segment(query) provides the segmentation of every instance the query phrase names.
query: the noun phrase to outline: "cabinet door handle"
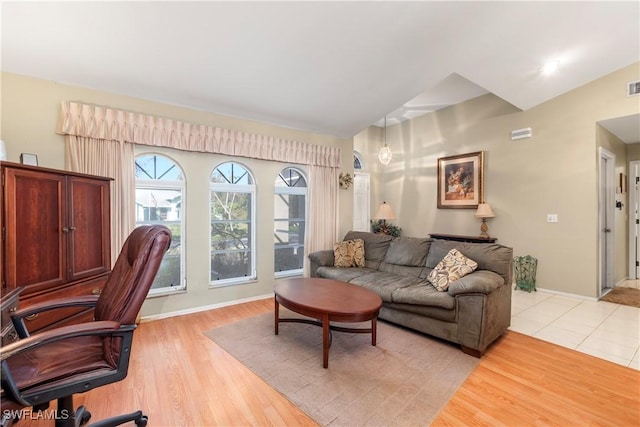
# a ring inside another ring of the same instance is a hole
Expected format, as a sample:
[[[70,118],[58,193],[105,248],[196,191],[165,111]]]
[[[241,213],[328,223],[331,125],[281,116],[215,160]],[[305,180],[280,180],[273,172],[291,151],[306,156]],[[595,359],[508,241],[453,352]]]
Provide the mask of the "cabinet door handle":
[[[11,307],[9,310],[10,313],[17,311],[17,306],[13,306],[15,307]]]
[[[75,231],[76,229],[76,227],[72,227],[74,226],[70,227],[69,228],[70,231]]]
[[[34,313],[36,314],[30,314],[32,315],[25,316],[25,320],[30,321],[36,319],[38,317],[39,313]]]
[[[66,233],[70,230],[66,227],[63,227],[62,230],[65,234]]]
[[[92,288],[91,294],[94,295],[100,295],[102,291],[102,289],[98,288],[94,288],[93,290]]]

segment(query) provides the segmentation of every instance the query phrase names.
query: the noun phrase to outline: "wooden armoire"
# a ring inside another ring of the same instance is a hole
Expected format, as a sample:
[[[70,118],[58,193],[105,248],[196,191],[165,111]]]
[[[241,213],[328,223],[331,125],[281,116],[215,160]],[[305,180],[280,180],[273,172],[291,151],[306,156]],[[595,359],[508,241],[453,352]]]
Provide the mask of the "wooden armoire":
[[[23,287],[19,300],[19,308],[61,297],[100,294],[111,269],[110,249],[110,179],[65,171],[5,162],[0,163],[2,180],[2,254],[1,259],[2,296],[19,287]],[[86,309],[74,308],[50,311],[27,320],[27,327],[31,333],[50,327],[85,320],[94,314]]]

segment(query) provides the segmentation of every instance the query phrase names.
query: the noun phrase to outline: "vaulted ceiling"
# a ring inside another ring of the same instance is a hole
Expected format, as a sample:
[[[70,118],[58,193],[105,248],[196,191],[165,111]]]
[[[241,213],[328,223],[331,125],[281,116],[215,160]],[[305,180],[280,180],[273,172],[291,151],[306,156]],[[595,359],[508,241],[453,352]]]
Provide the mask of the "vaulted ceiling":
[[[489,92],[524,110],[640,60],[640,2],[633,2],[273,2],[1,2],[1,70],[60,82],[330,135],[350,137],[388,115],[390,124]],[[540,70],[547,61],[557,61],[557,73],[545,76]]]

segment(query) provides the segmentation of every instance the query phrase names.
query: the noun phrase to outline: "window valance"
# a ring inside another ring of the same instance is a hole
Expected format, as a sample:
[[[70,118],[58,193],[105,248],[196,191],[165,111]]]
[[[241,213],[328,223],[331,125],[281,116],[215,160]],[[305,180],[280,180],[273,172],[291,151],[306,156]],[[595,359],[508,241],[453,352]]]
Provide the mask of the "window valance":
[[[57,130],[57,134],[72,135],[104,140],[121,141],[138,144],[172,148],[187,151],[214,153],[284,162],[337,168],[341,167],[340,148],[313,144],[204,125],[193,124],[171,119],[76,102],[62,101]]]

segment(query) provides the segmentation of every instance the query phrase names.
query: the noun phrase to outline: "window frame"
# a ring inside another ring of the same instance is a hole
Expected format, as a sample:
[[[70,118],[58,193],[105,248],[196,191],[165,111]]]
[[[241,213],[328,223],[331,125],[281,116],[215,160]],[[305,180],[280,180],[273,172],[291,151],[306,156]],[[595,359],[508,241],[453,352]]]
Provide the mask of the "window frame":
[[[294,169],[304,180],[306,186],[303,187],[279,186],[275,185],[274,193],[274,197],[279,194],[294,195],[305,195],[305,217],[303,218],[304,224],[304,232],[305,240],[302,245],[303,250],[306,245],[306,241],[308,222],[308,209],[309,205],[308,190],[308,180],[306,175],[303,170],[293,166],[287,166],[279,171],[275,181],[279,180],[282,172],[288,169]],[[275,242],[274,243],[274,277],[278,278],[294,276],[299,276],[303,274],[304,268],[280,271],[275,271],[275,255],[276,251]],[[274,225],[278,218],[275,218],[275,201],[274,204],[274,219],[273,217]],[[286,219],[282,218],[281,221],[286,221],[291,222],[291,218]]]
[[[186,180],[184,171],[177,161],[167,155],[158,153],[141,153],[135,155],[134,162],[136,162],[138,158],[151,156],[162,157],[172,162],[180,170],[183,180],[143,179],[135,178],[135,190],[142,189],[173,190],[180,190],[181,196],[180,218],[179,220],[181,233],[180,234],[180,283],[178,286],[158,288],[151,288],[147,296],[149,298],[183,292],[187,291],[186,270],[186,214],[185,214],[187,202]],[[145,224],[159,224],[164,225],[168,221],[149,220],[151,221],[138,221],[136,211],[136,227]],[[137,210],[137,202],[135,205]]]
[[[214,167],[209,175],[209,228],[213,224],[211,200],[212,192],[251,194],[250,203],[251,214],[249,219],[250,223],[249,231],[251,244],[249,248],[250,255],[250,274],[246,276],[229,278],[217,280],[212,280],[211,275],[211,259],[214,253],[219,253],[232,252],[234,251],[212,251],[212,242],[211,228],[209,232],[209,253],[208,272],[209,288],[213,288],[229,286],[248,283],[257,281],[257,255],[256,210],[257,188],[254,176],[249,168],[243,164],[232,160],[219,163]],[[232,163],[241,167],[245,170],[250,177],[253,184],[244,184],[222,183],[212,182],[211,179],[216,170],[221,166],[228,163]]]

